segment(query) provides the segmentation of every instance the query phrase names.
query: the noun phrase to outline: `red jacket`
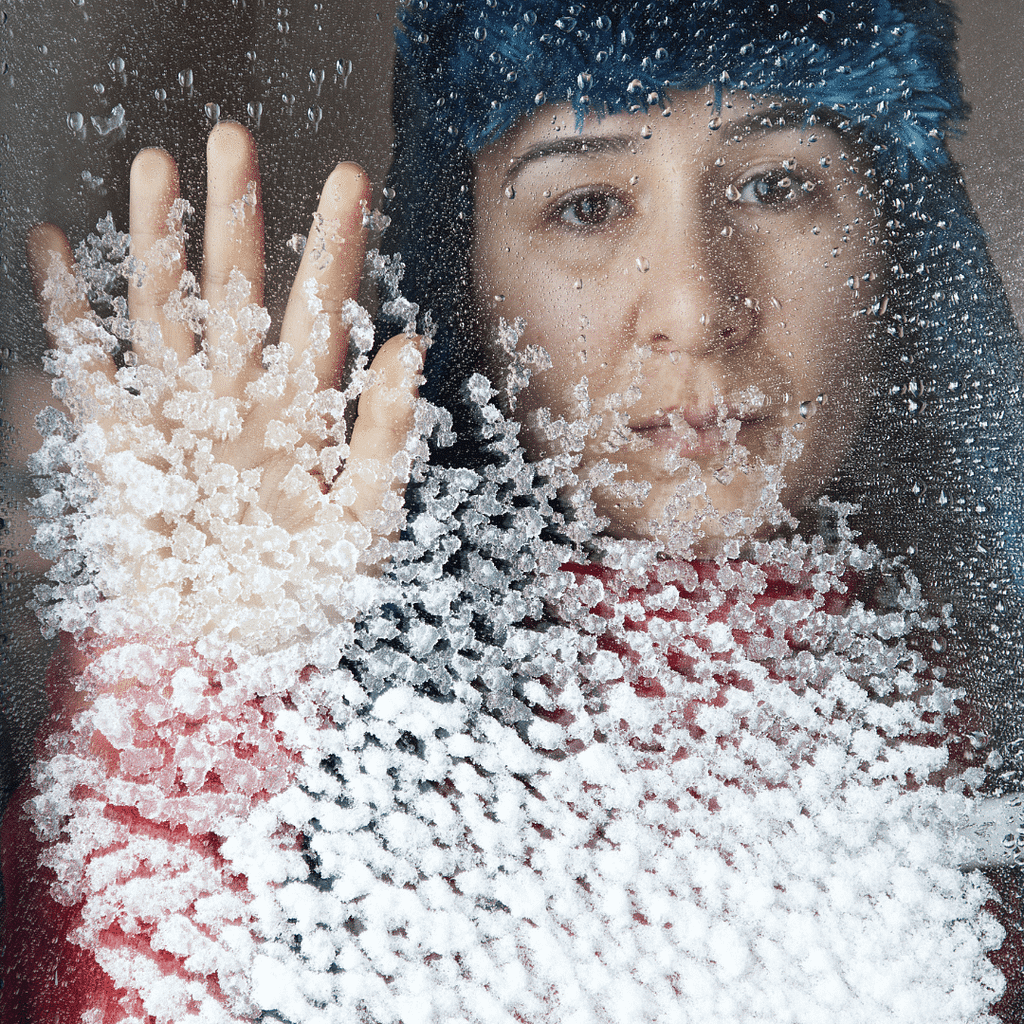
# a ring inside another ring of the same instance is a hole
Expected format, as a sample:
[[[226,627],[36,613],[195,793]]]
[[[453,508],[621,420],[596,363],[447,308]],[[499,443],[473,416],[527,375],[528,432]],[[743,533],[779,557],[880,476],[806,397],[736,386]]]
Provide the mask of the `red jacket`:
[[[231,986],[230,972],[194,962],[154,942],[160,923],[160,907],[145,926],[126,933],[116,920],[95,924],[85,898],[61,903],[54,897],[56,874],[45,862],[48,845],[40,842],[24,809],[39,795],[30,781],[18,791],[4,820],[2,840],[6,902],[4,982],[0,1000],[0,1024],[112,1024],[124,1020],[151,1020],[131,985],[118,985],[101,963],[132,961],[135,970],[156,974],[182,990],[182,1012],[196,1011],[203,1000],[231,1008],[243,1020],[254,1011]],[[208,831],[190,830],[166,808],[143,815],[131,802],[117,807],[108,801],[101,811],[102,820],[114,824],[108,843],[93,843],[91,864],[132,837],[184,854],[179,864],[157,858],[139,871],[164,870],[174,886],[175,873],[205,869],[208,888],[234,893],[244,926],[246,879],[233,874],[221,854],[215,816]],[[146,734],[145,722],[134,722],[141,739],[117,750],[99,729],[80,739],[102,770],[130,780],[159,778],[171,798],[210,800],[212,806],[225,797],[222,780],[212,763],[202,778],[184,779],[180,769],[181,739],[203,724],[204,707],[196,696],[193,713],[178,711],[173,726]],[[229,728],[221,745],[225,763],[248,764],[258,769],[240,797],[250,807],[286,786],[292,776],[293,756],[279,734],[266,732],[256,748],[243,740],[270,719],[263,698],[252,698],[237,709],[237,719],[247,725],[232,736]],[[1007,1023],[1020,1021],[1024,959],[1020,890],[1011,871],[989,871],[1003,903],[988,906],[1007,930],[1006,941],[991,957],[1007,979],[1007,989],[993,1010]],[[83,702],[72,684],[105,649],[95,644],[84,650],[65,644],[49,669],[48,684],[54,714],[38,744],[39,757],[54,756],[67,748],[73,715]],[[206,695],[216,694],[232,666],[208,666],[181,649],[169,652],[158,668],[120,681],[122,704],[138,717],[151,699],[132,701],[131,695],[166,693],[178,668],[198,668]],[[722,655],[722,670],[705,698],[688,706],[654,747],[635,742],[639,759],[656,754],[686,756],[687,737],[697,736],[696,703],[724,706],[732,689],[746,687]],[[689,606],[682,602],[663,612],[646,606],[643,615],[626,616],[623,632],[602,635],[600,645],[628,664],[633,657],[630,635],[646,632],[653,621],[688,621]],[[780,574],[751,602],[754,613],[770,610],[776,600],[814,596],[806,581],[788,582]],[[629,679],[637,693],[652,700],[664,697],[662,683],[639,672]],[[801,644],[798,627],[777,638],[769,627],[752,622],[750,634],[765,642],[781,639],[790,647]],[[825,614],[841,614],[849,599],[829,592],[820,603]],[[609,582],[607,569],[571,567],[579,583],[590,577]],[[86,802],[94,795],[86,777],[71,791],[75,800]],[[556,699],[537,713],[552,720],[565,719]],[[670,654],[672,668],[686,672],[688,656],[681,649]],[[623,601],[649,604],[644,594],[634,589],[622,594]],[[186,917],[195,915],[198,900],[186,900],[177,909]],[[712,569],[696,566],[697,586],[703,587]],[[729,609],[723,606],[710,620],[725,622]],[[595,614],[612,617],[608,605],[593,607]],[[117,893],[116,878],[104,891]]]

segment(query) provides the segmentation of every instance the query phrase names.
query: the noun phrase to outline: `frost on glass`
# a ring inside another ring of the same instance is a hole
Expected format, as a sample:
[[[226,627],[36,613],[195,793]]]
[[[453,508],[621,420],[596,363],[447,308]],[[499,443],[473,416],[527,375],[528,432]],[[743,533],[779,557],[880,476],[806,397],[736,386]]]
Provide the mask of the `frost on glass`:
[[[665,458],[677,480],[656,539],[614,537],[613,515],[644,503],[650,486],[622,469],[641,385],[603,393],[592,325],[580,323],[568,405],[554,409],[529,397],[560,356],[532,340],[530,320],[500,300],[481,365],[462,372],[458,411],[422,396],[406,443],[391,461],[349,472],[349,428],[356,400],[376,379],[368,361],[381,334],[363,305],[347,301],[348,371],[336,388],[320,388],[312,363],[329,332],[322,293],[305,290],[313,336],[301,355],[275,340],[271,317],[236,270],[223,302],[211,303],[185,272],[163,311],[198,337],[196,354],[179,362],[152,323],[128,319],[124,288],[173,265],[193,222],[189,204],[174,204],[164,241],[139,258],[110,215],[77,248],[74,274],[53,262],[42,297],[52,308],[46,364],[62,407],[39,414],[37,549],[53,563],[36,597],[44,631],[71,633],[90,660],[76,680],[82,706],[50,733],[30,776],[37,792],[26,805],[53,900],[79,909],[67,941],[90,952],[114,984],[116,1004],[87,1006],[83,1021],[608,1021],[987,1021],[1007,982],[988,956],[1006,940],[984,865],[1021,863],[1020,798],[1013,795],[1013,742],[967,712],[951,636],[981,662],[1008,650],[962,629],[962,606],[914,570],[920,559],[863,535],[853,503],[816,495],[798,519],[787,505],[785,471],[800,459],[807,433],[783,430],[770,459],[747,450],[740,434],[772,401],[756,384],[715,398],[712,424],[724,439],[716,481],[757,480],[755,501],[729,513],[717,509],[683,444]],[[405,295],[402,258],[374,249],[365,262],[387,316],[411,337],[402,357],[408,379],[423,383],[413,332],[432,338],[446,327]],[[954,437],[937,480],[905,480],[937,502],[965,501],[957,468],[974,450]],[[911,322],[886,318],[887,300],[853,277],[846,286],[895,338]],[[366,481],[396,483],[370,521],[349,514]],[[893,403],[917,410],[928,372],[901,368]],[[328,223],[267,251],[323,255]],[[230,448],[241,437],[266,452],[266,465],[237,471]],[[642,430],[698,431],[680,410]],[[831,399],[824,391],[799,403],[798,420],[811,421]],[[116,132],[118,109],[68,128]],[[953,582],[968,595],[984,551]],[[658,274],[654,255],[637,257],[631,274]],[[236,217],[250,217],[255,187],[238,201]],[[387,233],[389,217],[368,211],[370,227]],[[270,501],[258,492],[267,477],[280,481]],[[311,95],[331,84],[312,68]]]
[[[993,894],[980,875],[959,868],[979,855],[970,836],[972,770],[944,788],[924,784],[948,759],[937,739],[955,700],[919,649],[945,627],[911,574],[856,541],[843,506],[823,505],[833,542],[768,539],[717,563],[658,560],[655,545],[598,540],[599,518],[564,512],[554,483],[573,483],[578,458],[530,466],[487,378],[472,375],[466,384],[490,458],[485,469],[431,467],[425,442],[452,443],[450,416],[422,400],[399,474],[413,476],[406,528],[381,576],[357,571],[370,538],[342,523],[345,492],[323,495],[308,470],[333,474],[345,456],[344,407],[364,383],[373,327],[355,304],[348,311],[355,368],[345,391],[314,391],[309,366],[272,347],[243,401],[215,397],[212,372],[235,373],[270,322],[239,277],[220,309],[202,300],[187,274],[168,308],[196,329],[233,320],[239,349],[202,350],[180,366],[145,325],[114,315],[62,321],[62,303],[147,268],[127,255],[127,239],[106,220],[79,250],[77,280],[55,272],[48,283],[58,346],[48,357],[69,416],[42,414],[45,442],[32,467],[47,480],[38,542],[55,561],[41,611],[50,628],[101,633],[102,645],[79,684],[93,699],[34,769],[32,814],[59,902],[83,904],[73,936],[121,987],[130,1019],[240,1021],[261,1010],[287,1020],[674,1020],[683,1004],[693,1019],[814,1021],[825,1011],[850,1020],[980,1020],[1003,980],[985,956],[1004,933],[982,907]],[[262,443],[294,460],[282,487],[309,506],[308,524],[237,515],[253,482],[216,459],[254,404],[278,402]],[[888,577],[890,602],[869,608],[854,593],[866,577]],[[109,376],[110,353],[128,339],[139,356]],[[508,394],[540,358],[530,351],[512,362]],[[156,832],[111,816],[110,808],[129,809]],[[597,544],[604,564],[584,560],[585,544]],[[502,343],[515,354],[519,334],[508,327]]]

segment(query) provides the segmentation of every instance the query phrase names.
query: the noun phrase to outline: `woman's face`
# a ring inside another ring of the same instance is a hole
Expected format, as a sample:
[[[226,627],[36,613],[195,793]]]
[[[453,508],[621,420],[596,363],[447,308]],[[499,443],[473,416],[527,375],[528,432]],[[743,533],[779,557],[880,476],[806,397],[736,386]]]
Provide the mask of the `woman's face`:
[[[724,538],[762,535],[817,496],[857,440],[873,370],[884,247],[870,165],[849,140],[821,123],[806,125],[804,111],[734,93],[718,112],[703,92],[671,94],[671,116],[658,111],[588,118],[580,134],[570,105],[546,105],[479,153],[475,165],[474,299],[489,337],[496,337],[501,319],[526,321],[514,357],[495,345],[495,373],[525,363],[533,375],[513,401],[532,458],[579,459],[571,492],[590,495],[613,536],[655,539],[677,553],[713,554]]]

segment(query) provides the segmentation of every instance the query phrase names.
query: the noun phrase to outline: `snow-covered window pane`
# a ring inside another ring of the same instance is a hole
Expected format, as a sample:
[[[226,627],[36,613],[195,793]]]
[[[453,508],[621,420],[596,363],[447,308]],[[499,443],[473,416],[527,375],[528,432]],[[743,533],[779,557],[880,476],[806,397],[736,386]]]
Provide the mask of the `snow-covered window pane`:
[[[963,77],[976,113],[966,132],[951,10],[937,0],[765,4],[409,0],[397,8],[237,0],[151,10],[108,0],[75,0],[40,13],[16,2],[6,8],[3,428],[5,434],[2,727],[6,941],[0,1020],[285,1021],[1018,1021],[1024,1011],[1022,633],[1021,356],[1012,103],[1016,53],[990,57],[1017,10],[962,4]]]

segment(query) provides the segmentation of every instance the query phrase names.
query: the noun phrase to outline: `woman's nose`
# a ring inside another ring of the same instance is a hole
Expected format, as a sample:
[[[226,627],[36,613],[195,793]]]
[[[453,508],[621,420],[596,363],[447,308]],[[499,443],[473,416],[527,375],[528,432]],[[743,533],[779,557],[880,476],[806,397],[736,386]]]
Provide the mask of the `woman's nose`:
[[[709,357],[729,351],[750,341],[755,335],[760,311],[756,295],[752,294],[753,277],[743,261],[740,244],[730,237],[716,233],[699,218],[677,217],[674,224],[663,225],[655,236],[657,240],[652,253],[637,260],[637,268],[642,276],[636,322],[638,344],[651,347],[654,352],[677,353],[694,358]]]

